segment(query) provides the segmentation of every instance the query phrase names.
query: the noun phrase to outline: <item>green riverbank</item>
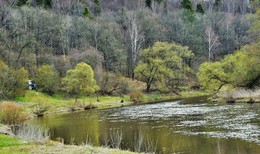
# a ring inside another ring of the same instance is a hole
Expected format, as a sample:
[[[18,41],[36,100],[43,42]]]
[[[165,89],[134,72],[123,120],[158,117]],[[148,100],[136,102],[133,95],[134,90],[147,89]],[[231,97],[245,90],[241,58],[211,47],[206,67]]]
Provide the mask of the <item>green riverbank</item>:
[[[65,154],[63,153],[72,154],[83,154],[87,153],[100,154],[105,154],[103,153],[110,154],[134,154],[134,152],[120,150],[118,149],[111,149],[104,147],[95,147],[88,145],[83,145],[79,146],[73,145],[66,145],[62,143],[49,140],[49,141],[44,144],[37,143],[29,141],[27,141],[13,137],[5,135],[0,135],[0,153],[9,154],[13,154],[20,153],[18,154],[38,153],[50,153]]]
[[[43,107],[48,107],[46,114],[54,114],[73,111],[80,110],[95,108],[99,109],[119,107],[124,106],[136,104],[142,104],[151,102],[168,100],[182,98],[210,95],[208,93],[197,91],[189,91],[180,93],[180,95],[172,94],[159,94],[155,93],[149,94],[142,94],[139,99],[139,102],[135,102],[131,100],[130,96],[126,95],[120,96],[92,96],[82,97],[78,99],[75,104],[75,99],[71,98],[66,98],[66,96],[56,95],[50,96],[40,92],[32,91],[28,91],[24,97],[17,97],[14,102],[19,104],[23,106],[31,114],[36,108]]]
[[[33,116],[33,112],[35,108],[44,107],[49,107],[44,115],[44,116],[52,114],[58,114],[77,110],[83,110],[90,106],[96,107],[98,109],[110,108],[131,105],[136,104],[130,100],[130,96],[98,96],[81,97],[75,104],[75,100],[71,98],[67,98],[63,96],[57,95],[50,96],[40,92],[32,91],[28,91],[24,97],[19,97],[14,101],[4,101],[0,102],[1,103],[15,103],[22,107],[26,112]],[[95,147],[88,145],[83,145],[79,146],[73,145],[65,145],[61,142],[58,142],[49,140],[45,143],[38,143],[33,141],[29,141],[25,139],[20,139],[13,136],[9,128],[4,125],[0,125],[0,134],[3,133],[0,136],[0,153],[58,153],[98,153],[129,154],[134,152],[118,150],[120,149],[111,149],[104,147]],[[179,95],[145,94],[142,97],[142,102],[138,103],[145,103],[159,101],[174,99],[206,95],[206,93],[198,92],[186,92]],[[8,134],[10,135],[3,135]]]

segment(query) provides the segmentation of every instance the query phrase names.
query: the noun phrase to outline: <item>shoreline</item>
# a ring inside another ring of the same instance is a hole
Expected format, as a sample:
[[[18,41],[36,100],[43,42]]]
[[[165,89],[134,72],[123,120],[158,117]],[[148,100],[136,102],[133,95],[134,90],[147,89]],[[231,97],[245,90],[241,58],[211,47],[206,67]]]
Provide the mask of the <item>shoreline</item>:
[[[218,102],[235,103],[250,103],[248,104],[260,103],[260,89],[253,90],[239,89],[234,89],[231,91],[226,91],[218,93],[211,97],[210,100],[214,102]]]
[[[91,151],[89,152],[94,153],[102,153],[110,151],[113,151],[110,153],[127,154],[135,154],[135,152],[132,152],[118,149],[114,149],[106,147],[96,147],[89,145],[83,145],[85,146],[77,145],[68,145],[61,142],[55,141],[54,141],[50,139],[45,143],[39,143],[32,141],[18,138],[12,134],[11,128],[7,126],[0,123],[0,130],[2,129],[1,128],[5,127],[5,131],[0,131],[0,139],[1,141],[1,137],[3,138],[7,138],[10,140],[19,140],[19,142],[3,147],[1,147],[1,142],[0,145],[0,151],[8,153],[8,152],[11,153],[17,151],[25,151],[25,153],[30,153],[36,151],[40,149],[44,149],[44,152],[48,151],[57,153],[57,149],[55,147],[59,146],[67,149],[69,154],[70,153],[80,152],[76,150],[78,149]],[[180,99],[196,97],[201,96],[207,96],[205,95],[189,95],[190,97],[185,96],[167,95],[161,95],[157,96],[151,95],[146,94],[143,102],[137,103],[135,103],[132,101],[127,100],[122,103],[123,102],[117,101],[112,101],[111,99],[110,103],[106,103],[105,105],[101,105],[101,102],[92,102],[91,105],[95,105],[99,106],[94,110],[100,110],[109,108],[113,108],[127,106],[136,105],[140,105],[152,103],[158,103],[168,101],[176,100]],[[83,107],[78,108],[78,110],[72,111],[68,108],[69,104],[64,105],[66,106],[59,106],[58,108],[57,104],[53,104],[52,109],[43,116],[51,116],[61,114],[68,114],[72,112],[79,112],[84,111]],[[27,113],[32,102],[22,102],[12,101],[19,104],[23,107],[26,108]],[[37,116],[33,116],[32,118],[38,118]],[[38,151],[38,153],[43,153],[43,151]],[[32,116],[33,115],[30,111],[30,115]],[[83,101],[85,99],[83,99],[79,101]],[[93,152],[93,148],[94,150],[96,152]],[[5,134],[4,136],[2,135]]]
[[[122,107],[126,106],[139,105],[155,103],[159,103],[167,101],[171,101],[176,100],[188,98],[199,97],[205,96],[209,96],[212,94],[206,93],[202,93],[198,95],[196,93],[194,96],[193,92],[189,92],[191,91],[187,92],[192,94],[190,95],[186,94],[182,96],[180,95],[163,95],[155,96],[152,94],[145,94],[145,97],[143,101],[141,102],[137,102],[137,103],[130,100],[127,100],[122,103],[123,102],[115,102],[111,101],[111,103],[104,105],[100,105],[103,103],[101,102],[92,102],[91,105],[94,108],[84,109],[86,108],[86,104],[85,106],[83,105],[76,106],[74,110],[71,110],[70,107],[72,106],[68,106],[57,108],[54,110],[47,112],[48,113],[43,115],[46,116],[50,116],[58,114],[65,114],[74,112],[78,112],[92,110],[100,110],[114,108]],[[151,97],[155,97],[153,98],[151,100]],[[80,98],[79,101],[82,101]],[[54,107],[56,106],[51,106]],[[38,116],[33,116],[36,117]]]

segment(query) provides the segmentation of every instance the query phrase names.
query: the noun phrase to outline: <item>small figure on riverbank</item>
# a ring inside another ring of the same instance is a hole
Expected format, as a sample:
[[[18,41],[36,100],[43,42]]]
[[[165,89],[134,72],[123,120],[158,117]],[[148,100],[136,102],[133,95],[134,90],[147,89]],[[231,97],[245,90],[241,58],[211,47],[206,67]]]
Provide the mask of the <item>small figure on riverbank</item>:
[[[36,92],[37,90],[37,86],[35,82],[33,85],[33,88]]]
[[[28,85],[27,86],[29,90],[36,90],[37,92],[37,87],[36,83],[32,80],[28,80]]]
[[[230,104],[232,103],[235,103],[237,101],[233,98],[230,98],[225,101]]]
[[[255,99],[254,101],[251,97],[247,102],[247,103],[251,104],[255,103]]]

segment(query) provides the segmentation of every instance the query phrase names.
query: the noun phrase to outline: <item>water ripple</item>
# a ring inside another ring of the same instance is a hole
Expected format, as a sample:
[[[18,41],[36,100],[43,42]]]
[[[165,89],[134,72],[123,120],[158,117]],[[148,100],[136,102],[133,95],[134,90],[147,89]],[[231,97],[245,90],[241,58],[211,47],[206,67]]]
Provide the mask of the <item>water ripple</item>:
[[[234,105],[202,104],[184,104],[179,101],[173,101],[175,102],[170,102],[154,104],[149,104],[137,106],[125,107],[115,111],[109,115],[108,119],[112,122],[133,121],[137,121],[141,122],[150,121],[157,124],[150,129],[165,127],[175,128],[171,129],[176,133],[181,133],[187,135],[204,135],[217,138],[235,138],[243,140],[260,144],[260,129],[259,124],[250,122],[259,117],[259,113],[256,113],[256,111],[243,105]],[[168,125],[166,126],[159,125],[162,120],[164,121],[168,121]],[[209,131],[200,131],[202,127],[208,129],[203,129]]]

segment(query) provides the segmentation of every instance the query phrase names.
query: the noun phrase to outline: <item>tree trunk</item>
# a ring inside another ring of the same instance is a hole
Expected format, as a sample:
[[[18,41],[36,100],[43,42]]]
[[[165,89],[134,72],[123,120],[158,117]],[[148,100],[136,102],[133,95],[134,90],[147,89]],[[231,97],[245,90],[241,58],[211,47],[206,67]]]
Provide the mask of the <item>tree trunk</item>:
[[[147,83],[146,92],[149,93],[150,92],[151,84],[152,83]]]

